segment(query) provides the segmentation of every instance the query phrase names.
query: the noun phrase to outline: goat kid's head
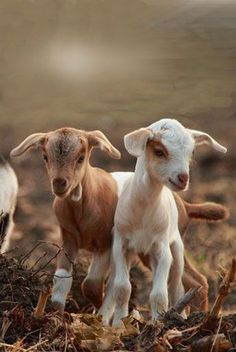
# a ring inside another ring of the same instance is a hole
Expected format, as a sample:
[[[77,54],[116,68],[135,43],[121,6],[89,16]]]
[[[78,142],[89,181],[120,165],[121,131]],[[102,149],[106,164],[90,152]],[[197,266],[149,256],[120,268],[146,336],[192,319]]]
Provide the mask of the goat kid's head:
[[[15,157],[24,153],[29,149],[38,147],[41,149],[43,158],[45,162],[50,180],[53,193],[60,198],[65,198],[70,196],[72,200],[77,201],[81,198],[82,190],[81,183],[86,171],[92,148],[99,148],[109,154],[112,158],[119,159],[120,157],[120,153],[109,141],[101,131],[94,131],[88,132],[71,128],[62,128],[60,129],[46,133],[36,133],[29,136],[18,146],[11,151],[11,156]]]
[[[203,132],[189,129],[187,129],[176,120],[172,119],[161,119],[148,127],[139,129],[128,134],[124,138],[125,147],[132,156],[143,158],[147,171],[151,177],[164,184],[173,191],[187,190],[189,183],[189,167],[193,152],[195,147],[204,144],[208,144],[214,149],[224,153],[228,150],[227,149],[214,140],[211,136]]]

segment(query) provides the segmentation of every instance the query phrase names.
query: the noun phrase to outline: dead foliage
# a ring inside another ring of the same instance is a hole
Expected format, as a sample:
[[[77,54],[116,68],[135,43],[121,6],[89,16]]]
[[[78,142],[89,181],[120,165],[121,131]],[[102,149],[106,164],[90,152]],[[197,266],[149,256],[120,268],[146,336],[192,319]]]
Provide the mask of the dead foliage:
[[[40,277],[40,272],[25,268],[22,262],[26,258],[16,259],[11,259],[4,255],[0,255],[0,262],[1,267],[0,276],[0,351],[24,352],[29,351],[98,351],[122,351],[155,352],[175,351],[188,352],[216,352],[233,351],[236,347],[236,315],[222,316],[220,312],[224,299],[229,292],[231,286],[235,279],[236,263],[235,258],[232,262],[230,269],[226,272],[219,289],[218,294],[211,310],[208,314],[200,312],[191,314],[185,321],[180,314],[194,296],[197,290],[190,290],[176,306],[164,314],[161,319],[153,323],[138,317],[134,312],[124,319],[124,326],[121,330],[110,327],[104,327],[101,322],[101,317],[83,311],[84,302],[74,303],[74,313],[66,313],[62,317],[50,309],[50,287]],[[81,276],[84,269],[81,267]],[[72,311],[73,305],[69,305]]]

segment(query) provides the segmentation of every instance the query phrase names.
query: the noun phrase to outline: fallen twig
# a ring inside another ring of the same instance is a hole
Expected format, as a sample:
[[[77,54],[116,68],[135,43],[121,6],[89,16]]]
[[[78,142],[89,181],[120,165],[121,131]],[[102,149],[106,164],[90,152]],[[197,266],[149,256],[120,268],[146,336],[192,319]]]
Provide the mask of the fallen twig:
[[[230,287],[235,278],[236,270],[236,260],[234,257],[232,260],[231,266],[228,272],[225,276],[219,288],[218,294],[216,299],[211,310],[206,319],[203,323],[202,325],[202,329],[211,330],[215,330],[218,323],[219,317],[220,312],[225,298],[229,293],[230,289]]]
[[[48,290],[40,292],[38,302],[33,315],[36,318],[41,318],[43,316],[45,309],[48,298],[49,297],[51,293],[51,289],[48,289]]]
[[[181,299],[177,302],[175,306],[169,309],[164,315],[163,319],[166,320],[170,320],[174,313],[176,316],[176,313],[181,314],[186,307],[195,297],[199,291],[200,291],[201,287],[198,288],[193,288],[189,289]]]
[[[214,303],[209,315],[209,318],[212,319],[218,318],[223,302],[226,296],[229,294],[230,288],[231,283],[234,281],[236,272],[236,259],[234,258],[233,257],[230,269],[226,275],[225,276],[220,286],[219,290],[218,295]]]

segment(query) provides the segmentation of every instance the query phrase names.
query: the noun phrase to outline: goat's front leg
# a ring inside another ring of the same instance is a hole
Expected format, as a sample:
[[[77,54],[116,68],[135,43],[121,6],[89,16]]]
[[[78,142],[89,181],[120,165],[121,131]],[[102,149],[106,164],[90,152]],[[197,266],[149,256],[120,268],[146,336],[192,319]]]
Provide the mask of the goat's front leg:
[[[98,314],[102,316],[102,321],[104,325],[109,325],[111,319],[114,312],[115,303],[114,298],[114,288],[115,272],[115,268],[113,259],[111,257],[111,270],[106,287],[105,292],[105,294],[103,302],[98,312]]]
[[[115,270],[115,276],[113,288],[115,305],[115,309],[113,321],[113,327],[121,327],[123,322],[120,320],[128,315],[128,306],[132,288],[129,278],[129,273],[133,255],[133,253],[129,251],[125,246],[122,238],[119,233],[115,233],[113,246],[113,250],[112,252]]]
[[[74,236],[68,232],[61,228],[61,246],[62,250],[59,253],[57,257],[57,267],[56,271],[54,275],[54,280],[51,300],[55,309],[62,313],[64,312],[65,304],[67,296],[70,291],[72,283],[72,264],[75,260],[77,256],[78,250],[78,244]]]
[[[152,320],[156,320],[160,315],[163,311],[167,311],[168,307],[168,279],[171,265],[172,261],[172,257],[169,245],[169,243],[161,243],[158,245],[159,249],[155,248],[151,251],[150,256],[151,265],[153,273],[153,287],[150,294],[150,304],[151,308]]]
[[[110,264],[111,248],[102,253],[95,253],[87,275],[82,284],[82,291],[85,297],[89,299],[92,302],[96,309],[98,309],[101,307],[103,299],[104,283],[107,276],[109,270]]]
[[[171,247],[171,251],[173,259],[173,261],[172,266],[170,271],[169,288],[170,305],[173,306],[183,297],[184,293],[184,289],[182,281],[184,269],[184,247],[183,243],[179,234],[177,234],[176,239],[172,244]]]

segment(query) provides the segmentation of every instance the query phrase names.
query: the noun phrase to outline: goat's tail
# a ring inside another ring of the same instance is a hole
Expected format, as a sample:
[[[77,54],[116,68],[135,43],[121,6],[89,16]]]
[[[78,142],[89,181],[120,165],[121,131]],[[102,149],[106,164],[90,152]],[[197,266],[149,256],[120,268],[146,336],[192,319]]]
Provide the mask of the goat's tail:
[[[189,217],[189,218],[202,220],[211,221],[221,221],[226,219],[229,217],[229,213],[228,209],[224,206],[213,202],[208,202],[197,204],[192,204],[185,202],[185,208]]]

